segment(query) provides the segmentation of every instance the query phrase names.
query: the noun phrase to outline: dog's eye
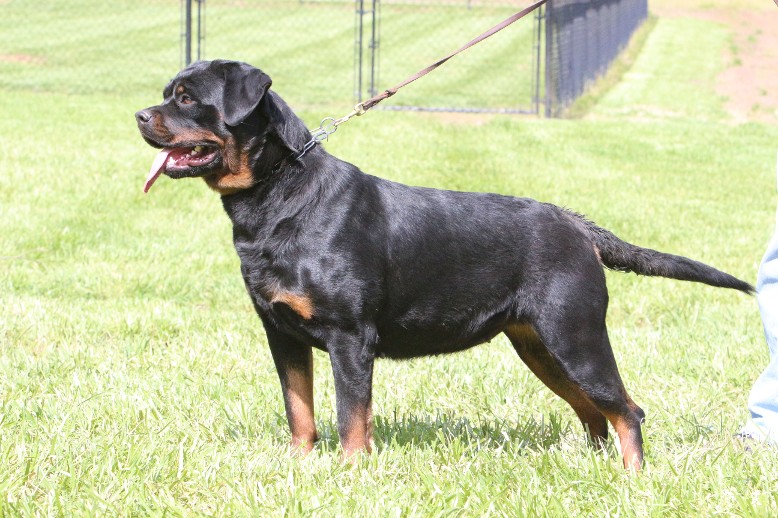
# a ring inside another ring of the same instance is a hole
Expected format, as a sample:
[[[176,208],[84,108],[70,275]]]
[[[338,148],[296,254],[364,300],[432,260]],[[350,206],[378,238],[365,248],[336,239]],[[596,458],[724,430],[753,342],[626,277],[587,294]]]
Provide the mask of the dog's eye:
[[[193,102],[192,98],[188,95],[186,94],[182,94],[179,98],[179,102],[182,104],[187,105],[193,103]]]

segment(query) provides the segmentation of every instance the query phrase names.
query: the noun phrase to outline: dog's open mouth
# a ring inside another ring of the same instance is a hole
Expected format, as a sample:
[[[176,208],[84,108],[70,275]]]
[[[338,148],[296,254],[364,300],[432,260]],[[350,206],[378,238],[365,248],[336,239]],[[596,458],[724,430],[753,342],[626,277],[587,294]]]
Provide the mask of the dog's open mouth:
[[[162,148],[156,157],[151,167],[144,186],[144,192],[148,192],[152,185],[163,172],[171,178],[178,178],[202,176],[210,172],[220,159],[220,152],[218,146],[201,144],[188,147],[168,147]]]

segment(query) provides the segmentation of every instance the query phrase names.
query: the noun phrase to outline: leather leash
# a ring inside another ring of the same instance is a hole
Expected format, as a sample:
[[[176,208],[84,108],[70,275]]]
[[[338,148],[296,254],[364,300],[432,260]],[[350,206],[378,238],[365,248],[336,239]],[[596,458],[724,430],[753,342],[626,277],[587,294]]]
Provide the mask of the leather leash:
[[[352,112],[338,119],[328,117],[322,120],[320,126],[312,132],[312,139],[305,144],[301,152],[295,160],[299,159],[310,149],[318,143],[326,139],[337,130],[338,126],[348,121],[353,117],[362,115],[382,101],[396,94],[398,90],[431,72],[458,54],[486,39],[529,14],[549,0],[537,0],[537,1],[506,19],[467,43],[455,51],[409,77],[400,83],[363,102],[357,104]]]

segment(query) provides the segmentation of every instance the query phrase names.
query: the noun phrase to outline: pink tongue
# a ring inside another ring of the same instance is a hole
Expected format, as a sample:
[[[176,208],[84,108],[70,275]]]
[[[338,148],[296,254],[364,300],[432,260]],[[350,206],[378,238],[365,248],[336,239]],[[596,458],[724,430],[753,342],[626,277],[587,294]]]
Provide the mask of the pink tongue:
[[[144,187],[144,193],[147,193],[156,180],[165,170],[165,164],[169,155],[173,150],[173,148],[162,148],[154,160],[146,179]]]

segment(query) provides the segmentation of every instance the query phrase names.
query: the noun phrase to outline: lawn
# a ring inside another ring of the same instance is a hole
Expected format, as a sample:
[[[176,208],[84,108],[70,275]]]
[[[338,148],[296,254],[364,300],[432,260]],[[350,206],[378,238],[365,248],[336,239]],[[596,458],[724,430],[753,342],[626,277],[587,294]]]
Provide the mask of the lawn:
[[[142,195],[143,180],[155,153],[139,138],[132,114],[159,101],[162,86],[177,70],[178,7],[168,2],[0,2],[0,324],[0,515],[457,516],[712,516],[766,516],[778,514],[778,452],[756,444],[749,453],[732,437],[746,417],[746,394],[768,358],[754,298],[701,285],[608,272],[611,340],[627,389],[645,411],[646,469],[636,477],[624,472],[614,443],[603,453],[588,448],[573,412],[530,373],[504,338],[458,355],[405,362],[378,362],[375,374],[376,451],[352,466],[340,462],[334,412],[334,389],[327,355],[315,352],[317,423],[323,439],[306,459],[290,456],[281,393],[262,329],[242,285],[229,223],[218,198],[200,182],[161,179],[150,194]],[[417,185],[528,196],[573,208],[631,242],[700,259],[752,282],[774,223],[777,126],[759,123],[734,124],[714,86],[733,38],[726,25],[694,18],[659,16],[631,67],[577,119],[551,120],[505,116],[463,116],[375,111],[342,127],[326,146],[329,151],[376,175]],[[275,78],[274,86],[313,127],[323,116],[344,114],[351,103],[350,67],[320,48],[296,76],[256,62]],[[308,51],[290,39],[286,54],[305,64]],[[344,89],[319,89],[321,77]],[[219,49],[216,34],[209,32],[209,49]],[[744,0],[732,0],[728,8],[743,8]],[[332,78],[314,71],[335,68]]]

